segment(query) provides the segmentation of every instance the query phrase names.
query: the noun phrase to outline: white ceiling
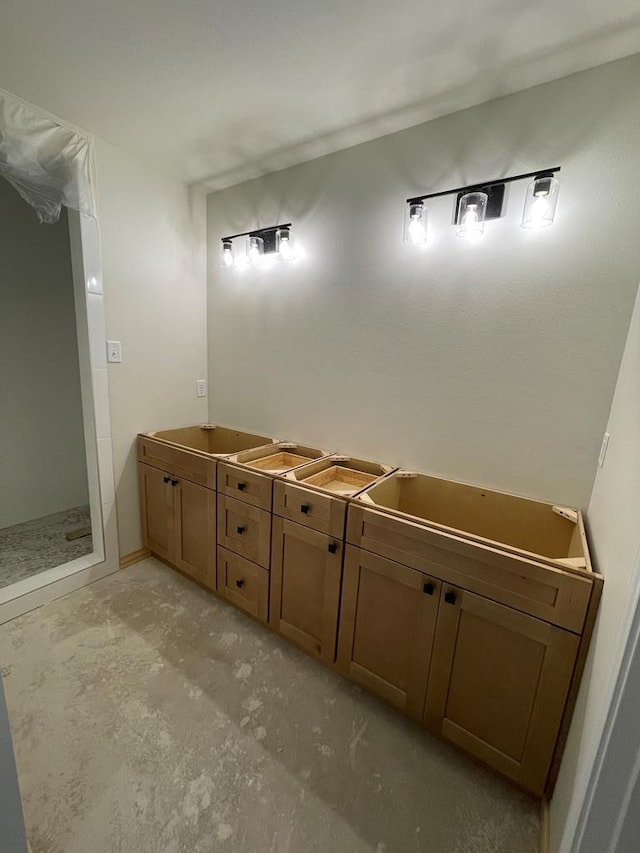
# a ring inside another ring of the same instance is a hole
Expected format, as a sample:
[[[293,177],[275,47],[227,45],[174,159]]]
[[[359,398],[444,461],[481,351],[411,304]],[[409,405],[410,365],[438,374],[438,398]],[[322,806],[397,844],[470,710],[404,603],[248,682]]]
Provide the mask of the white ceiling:
[[[202,181],[214,189],[297,163],[485,100],[572,73],[640,50],[640,4],[635,0],[369,0],[57,0],[0,0],[0,85],[189,182]]]

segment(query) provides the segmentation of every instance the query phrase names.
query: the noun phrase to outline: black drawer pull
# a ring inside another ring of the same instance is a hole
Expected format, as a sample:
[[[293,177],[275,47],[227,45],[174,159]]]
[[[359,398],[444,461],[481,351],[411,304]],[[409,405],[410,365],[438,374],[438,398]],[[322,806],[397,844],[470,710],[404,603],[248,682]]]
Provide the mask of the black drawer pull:
[[[236,583],[236,587],[241,588],[244,586],[245,581],[241,579],[238,579],[234,582]]]
[[[300,511],[305,514],[309,514],[308,513],[310,509],[310,505],[306,504],[302,504],[300,507]]]
[[[333,554],[337,553],[338,547],[337,543],[330,543],[328,546],[328,552],[332,554]]]
[[[170,483],[171,479],[171,477],[169,476],[164,476],[163,479],[164,483],[166,484]]]
[[[423,592],[428,595],[432,596],[434,593],[434,584],[430,582],[428,582],[423,584]]]
[[[171,481],[171,485],[175,487],[179,482],[180,481],[176,479],[172,479]]]
[[[237,529],[237,533],[241,535],[245,532],[245,527],[243,526],[238,526]]]
[[[453,592],[450,591],[446,592],[444,597],[445,603],[454,605],[456,602],[456,594]]]
[[[237,485],[237,489],[241,491],[244,491],[246,488],[246,483],[242,482],[238,482]]]

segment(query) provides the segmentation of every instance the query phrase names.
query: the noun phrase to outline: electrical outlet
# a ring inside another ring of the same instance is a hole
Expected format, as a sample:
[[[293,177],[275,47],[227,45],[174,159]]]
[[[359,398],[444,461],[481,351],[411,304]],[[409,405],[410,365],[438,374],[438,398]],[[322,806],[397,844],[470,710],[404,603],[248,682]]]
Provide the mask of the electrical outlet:
[[[122,350],[120,341],[107,341],[107,363],[122,363]]]
[[[200,398],[207,396],[207,379],[197,379],[196,382],[196,396]]]
[[[598,462],[599,467],[603,467],[604,465],[609,443],[610,437],[610,433],[605,433],[602,442]]]

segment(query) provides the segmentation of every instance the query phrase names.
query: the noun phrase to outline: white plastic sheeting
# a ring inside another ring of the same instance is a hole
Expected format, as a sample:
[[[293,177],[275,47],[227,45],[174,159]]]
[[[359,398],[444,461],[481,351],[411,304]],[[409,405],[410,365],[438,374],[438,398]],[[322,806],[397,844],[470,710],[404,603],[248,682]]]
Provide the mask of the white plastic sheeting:
[[[93,161],[92,138],[64,125],[42,112],[0,89],[0,175],[8,180],[18,192],[35,210],[41,222],[52,223],[58,220],[63,205],[89,216],[95,216],[92,186],[92,169]]]

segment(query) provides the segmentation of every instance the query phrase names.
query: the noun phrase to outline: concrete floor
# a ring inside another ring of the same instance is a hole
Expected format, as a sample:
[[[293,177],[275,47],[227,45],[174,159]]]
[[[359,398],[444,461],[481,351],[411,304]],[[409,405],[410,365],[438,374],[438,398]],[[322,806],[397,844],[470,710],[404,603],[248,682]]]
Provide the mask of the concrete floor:
[[[33,853],[327,853],[538,853],[539,816],[537,803],[278,638],[154,560],[148,560],[0,627],[0,656],[22,790],[27,830]]]

